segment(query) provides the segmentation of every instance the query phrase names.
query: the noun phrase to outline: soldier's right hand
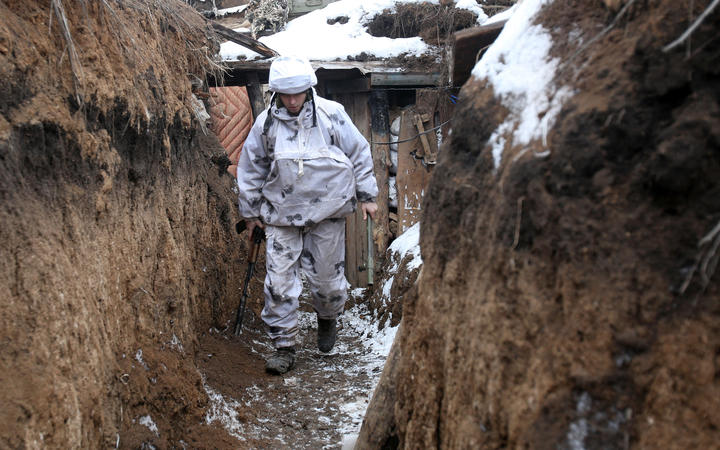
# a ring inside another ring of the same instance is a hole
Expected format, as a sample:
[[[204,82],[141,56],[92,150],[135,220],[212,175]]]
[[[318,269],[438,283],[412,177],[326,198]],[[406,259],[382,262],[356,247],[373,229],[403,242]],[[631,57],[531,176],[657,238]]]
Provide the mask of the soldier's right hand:
[[[259,227],[264,230],[265,226],[260,220],[256,219],[248,219],[247,221],[246,219],[246,223],[248,234],[248,240],[249,244],[253,245],[253,232],[255,228],[255,227]]]

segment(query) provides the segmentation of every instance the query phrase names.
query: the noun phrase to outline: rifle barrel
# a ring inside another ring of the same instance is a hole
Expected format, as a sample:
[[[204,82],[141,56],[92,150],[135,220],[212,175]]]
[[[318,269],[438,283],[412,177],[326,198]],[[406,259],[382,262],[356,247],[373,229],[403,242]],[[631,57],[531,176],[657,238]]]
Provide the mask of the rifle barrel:
[[[238,337],[242,332],[242,325],[247,297],[248,297],[248,291],[249,283],[252,277],[254,267],[254,263],[249,263],[247,271],[242,294],[239,306],[237,311],[235,324],[234,329],[234,334]]]

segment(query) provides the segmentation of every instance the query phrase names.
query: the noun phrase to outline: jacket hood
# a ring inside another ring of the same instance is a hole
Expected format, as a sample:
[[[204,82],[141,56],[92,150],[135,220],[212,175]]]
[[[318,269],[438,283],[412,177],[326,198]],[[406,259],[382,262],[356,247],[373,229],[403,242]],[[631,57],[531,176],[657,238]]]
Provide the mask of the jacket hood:
[[[269,87],[272,91],[283,94],[298,94],[316,85],[317,83],[317,78],[313,69],[308,60],[304,58],[291,56],[281,56],[272,62],[269,73]]]

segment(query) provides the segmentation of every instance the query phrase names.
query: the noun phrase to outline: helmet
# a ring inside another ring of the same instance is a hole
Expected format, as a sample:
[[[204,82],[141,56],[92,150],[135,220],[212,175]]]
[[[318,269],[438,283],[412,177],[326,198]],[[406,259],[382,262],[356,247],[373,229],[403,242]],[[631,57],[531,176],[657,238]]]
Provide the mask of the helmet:
[[[269,89],[277,93],[286,94],[297,94],[303,92],[317,84],[317,78],[312,67],[307,59],[301,57],[287,56],[281,56],[274,60],[270,66],[269,75]]]

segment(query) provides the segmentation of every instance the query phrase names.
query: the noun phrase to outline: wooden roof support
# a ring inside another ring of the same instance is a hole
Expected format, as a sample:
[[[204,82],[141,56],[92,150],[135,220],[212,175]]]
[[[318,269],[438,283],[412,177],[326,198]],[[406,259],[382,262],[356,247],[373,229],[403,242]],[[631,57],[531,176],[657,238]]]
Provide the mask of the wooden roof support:
[[[230,41],[254,51],[265,57],[272,57],[280,55],[277,52],[271,49],[260,42],[252,38],[241,33],[239,33],[216,22],[210,20],[210,23],[214,31],[220,36]]]
[[[378,186],[378,194],[376,202],[379,207],[374,221],[373,238],[375,249],[375,256],[376,272],[381,267],[388,245],[390,233],[389,226],[389,204],[388,200],[390,155],[389,145],[384,143],[390,142],[388,96],[386,91],[377,91],[371,91],[370,98],[371,126],[371,151],[373,160],[374,172]]]
[[[453,86],[460,86],[466,82],[469,78],[472,70],[482,54],[496,39],[505,25],[506,21],[500,21],[489,25],[462,30],[454,34],[454,40],[451,54],[450,81]]]
[[[362,78],[357,78],[337,80],[329,80],[325,81],[325,95],[331,95],[351,93],[368,92],[371,90],[370,81],[369,77],[360,77]]]
[[[350,284],[354,287],[368,287],[370,279],[367,270],[369,245],[367,239],[367,225],[362,216],[362,211],[358,210],[346,218],[346,241],[345,274]],[[334,100],[342,104],[360,133],[369,141],[371,140],[369,93],[355,93],[353,94],[340,94],[332,96]]]
[[[438,73],[419,73],[397,72],[375,72],[371,74],[371,86],[439,86],[441,83],[441,75]]]
[[[251,106],[253,117],[253,119],[257,118],[258,116],[266,107],[261,88],[261,84],[256,73],[250,73],[248,76],[248,83],[246,87]]]

